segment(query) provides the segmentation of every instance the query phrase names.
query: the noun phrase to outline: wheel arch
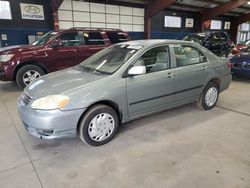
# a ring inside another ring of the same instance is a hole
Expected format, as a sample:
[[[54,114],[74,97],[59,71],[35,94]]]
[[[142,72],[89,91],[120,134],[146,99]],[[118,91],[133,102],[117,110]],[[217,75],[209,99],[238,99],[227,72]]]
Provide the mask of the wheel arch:
[[[212,78],[214,79],[210,79],[207,84],[211,82],[215,83],[218,87],[219,92],[220,90],[221,84],[221,80],[218,78]]]
[[[19,69],[27,65],[34,65],[40,67],[45,73],[46,75],[48,72],[47,68],[40,63],[39,63],[36,61],[24,61],[26,62],[19,63],[16,67],[14,71],[13,78],[13,80],[16,80],[16,77],[18,70],[21,70]]]
[[[102,101],[95,102],[87,107],[87,108],[83,113],[78,121],[77,126],[77,134],[79,134],[80,123],[82,119],[88,110],[92,107],[96,105],[106,105],[112,108],[113,109],[114,109],[118,116],[119,123],[123,122],[122,121],[122,111],[120,109],[118,104],[113,101],[109,100],[100,100]]]

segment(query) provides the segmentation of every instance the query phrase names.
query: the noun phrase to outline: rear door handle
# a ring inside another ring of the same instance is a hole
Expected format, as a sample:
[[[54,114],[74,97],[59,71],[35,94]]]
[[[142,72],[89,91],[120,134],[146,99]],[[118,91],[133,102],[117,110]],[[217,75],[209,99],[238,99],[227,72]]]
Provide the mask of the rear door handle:
[[[204,67],[195,69],[193,70],[197,71],[207,70],[209,68],[207,66],[202,66]]]
[[[176,75],[174,75],[170,72],[166,75],[164,76],[167,78],[172,78]]]

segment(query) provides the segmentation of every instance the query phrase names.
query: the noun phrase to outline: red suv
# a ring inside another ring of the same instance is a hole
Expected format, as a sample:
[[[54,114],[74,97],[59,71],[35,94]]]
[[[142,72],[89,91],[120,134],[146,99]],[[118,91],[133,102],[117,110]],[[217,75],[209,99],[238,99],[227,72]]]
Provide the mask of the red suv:
[[[70,67],[78,64],[88,57],[101,50],[115,43],[131,40],[127,33],[116,29],[98,29],[76,28],[72,28],[68,30],[53,31],[49,32],[31,45],[15,46],[11,46],[0,49],[0,80],[5,81],[16,81],[19,86],[23,88],[34,80],[45,74]]]

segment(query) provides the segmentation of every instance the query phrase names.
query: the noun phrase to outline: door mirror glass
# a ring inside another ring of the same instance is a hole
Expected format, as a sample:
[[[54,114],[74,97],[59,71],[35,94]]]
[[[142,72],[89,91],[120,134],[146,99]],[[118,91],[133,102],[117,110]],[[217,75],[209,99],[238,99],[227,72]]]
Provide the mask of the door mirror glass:
[[[146,72],[146,67],[144,66],[135,66],[131,68],[128,72],[129,75],[139,75],[147,73]]]
[[[63,44],[61,40],[54,40],[51,45],[52,48],[56,48],[62,46],[63,46]]]

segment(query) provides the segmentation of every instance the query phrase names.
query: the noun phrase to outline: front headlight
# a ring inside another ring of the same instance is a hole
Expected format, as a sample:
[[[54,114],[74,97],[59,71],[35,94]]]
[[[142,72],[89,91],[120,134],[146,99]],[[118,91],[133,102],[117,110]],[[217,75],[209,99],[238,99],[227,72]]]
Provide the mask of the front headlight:
[[[5,55],[0,55],[0,62],[6,62],[10,60],[14,57],[15,54],[3,54]]]
[[[52,110],[62,108],[67,105],[69,101],[69,97],[62,95],[48,95],[50,96],[43,97],[38,99],[33,102],[31,106],[33,109],[48,110]]]

